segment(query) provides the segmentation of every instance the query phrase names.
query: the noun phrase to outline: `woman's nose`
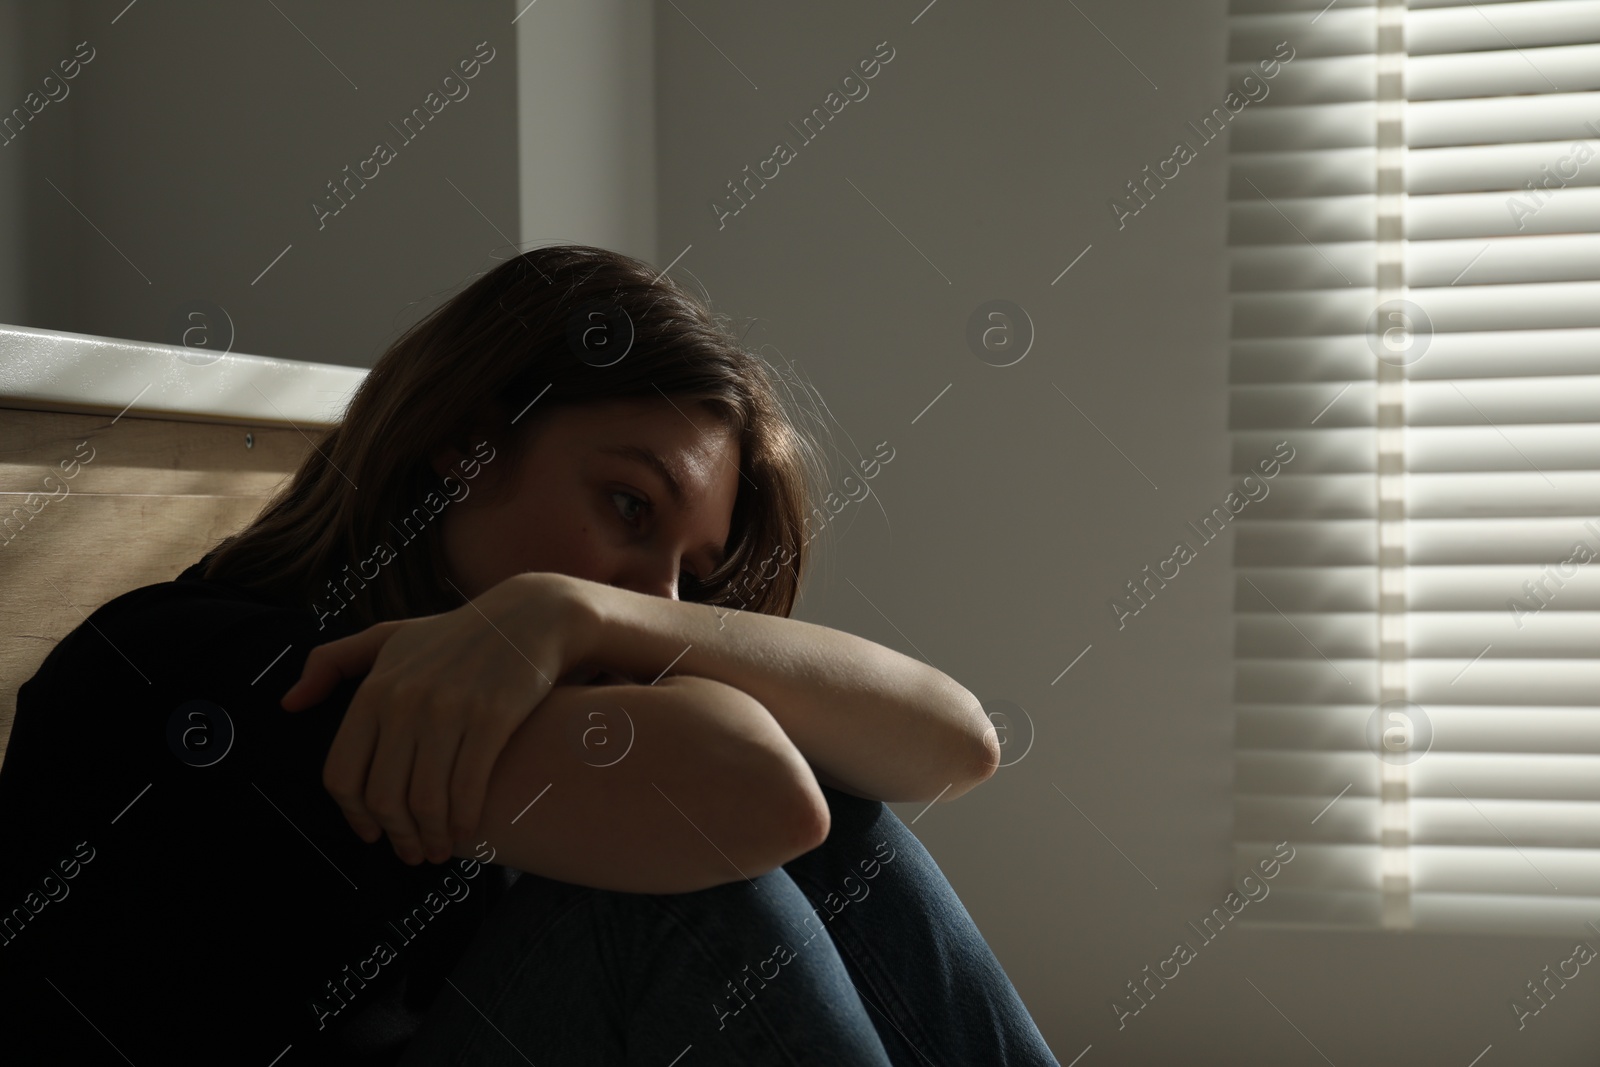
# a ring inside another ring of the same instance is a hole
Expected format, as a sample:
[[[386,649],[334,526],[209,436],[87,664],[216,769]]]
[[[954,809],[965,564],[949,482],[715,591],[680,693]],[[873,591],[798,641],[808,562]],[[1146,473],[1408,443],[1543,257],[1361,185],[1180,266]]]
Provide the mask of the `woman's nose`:
[[[610,583],[614,585],[647,595],[658,596],[673,600],[681,599],[679,595],[680,571],[674,566],[653,566],[630,574]]]

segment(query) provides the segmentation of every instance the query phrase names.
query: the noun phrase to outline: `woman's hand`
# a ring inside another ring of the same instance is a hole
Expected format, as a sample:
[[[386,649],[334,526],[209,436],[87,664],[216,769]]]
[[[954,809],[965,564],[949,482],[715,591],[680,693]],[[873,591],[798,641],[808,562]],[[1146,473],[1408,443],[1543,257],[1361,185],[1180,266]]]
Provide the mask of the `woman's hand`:
[[[454,842],[467,840],[476,832],[491,770],[510,736],[559,681],[583,666],[593,650],[594,616],[585,609],[576,584],[553,572],[526,572],[513,576],[458,608],[445,613],[378,623],[359,633],[318,646],[309,655],[300,680],[283,695],[281,705],[293,712],[318,704],[340,681],[367,673],[351,701],[325,762],[323,781],[357,834],[370,844],[386,831],[398,856],[408,864],[449,859]]]

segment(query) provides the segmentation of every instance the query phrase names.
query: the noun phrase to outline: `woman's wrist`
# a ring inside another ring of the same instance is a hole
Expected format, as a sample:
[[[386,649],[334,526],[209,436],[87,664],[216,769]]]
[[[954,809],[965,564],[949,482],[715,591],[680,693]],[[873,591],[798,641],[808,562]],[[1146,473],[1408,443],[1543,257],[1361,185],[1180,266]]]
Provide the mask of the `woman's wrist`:
[[[594,676],[601,666],[598,660],[600,621],[586,587],[596,583],[586,583],[557,572],[527,571],[512,575],[482,595],[514,598],[513,623],[505,635],[520,647],[519,635],[535,630],[556,632],[559,636],[556,646],[559,650],[558,662],[537,664],[542,676],[553,683]]]
[[[685,670],[688,657],[700,660],[716,642],[716,622],[710,606],[670,600],[567,575],[552,575],[565,584],[564,599],[570,604],[573,660],[592,672],[611,672],[635,679],[640,684],[652,684],[668,672],[708,677],[743,689],[749,674],[722,662],[699,662],[695,667]],[[697,652],[686,657],[692,647]]]
[[[563,676],[578,676],[587,679],[609,669],[609,664],[601,662],[601,637],[604,627],[602,607],[598,599],[608,587],[598,583],[583,581],[558,572],[529,572],[524,577],[543,584],[543,591],[534,594],[555,597],[561,605],[563,661],[560,665]]]

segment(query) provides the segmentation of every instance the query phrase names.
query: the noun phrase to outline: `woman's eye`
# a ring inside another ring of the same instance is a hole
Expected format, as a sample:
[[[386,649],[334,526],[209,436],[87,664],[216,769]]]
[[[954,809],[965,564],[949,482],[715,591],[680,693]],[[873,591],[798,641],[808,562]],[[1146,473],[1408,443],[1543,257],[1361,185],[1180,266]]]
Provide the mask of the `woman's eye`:
[[[609,494],[613,500],[619,497],[632,502],[638,507],[630,514],[622,514],[627,508],[618,508],[624,522],[631,526],[636,524],[638,515],[649,508],[648,502],[634,494],[623,491],[613,491]],[[680,575],[680,587],[686,587],[690,589],[696,589],[703,586],[703,581],[695,575],[685,572]]]
[[[621,491],[613,491],[610,495],[613,500],[619,497],[632,501],[639,505],[639,509],[631,516],[627,515],[622,516],[625,522],[631,524],[635,521],[635,517],[645,508],[646,502],[641,498],[635,495]]]

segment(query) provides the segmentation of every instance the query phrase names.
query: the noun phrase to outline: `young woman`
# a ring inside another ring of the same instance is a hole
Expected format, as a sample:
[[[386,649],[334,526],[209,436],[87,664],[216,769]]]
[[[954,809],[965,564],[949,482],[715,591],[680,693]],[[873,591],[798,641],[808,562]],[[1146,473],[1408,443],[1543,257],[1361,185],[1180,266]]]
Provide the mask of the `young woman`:
[[[207,648],[291,646],[268,671],[282,702],[269,713],[257,692],[207,690],[210,701],[168,740],[189,768],[228,768],[218,741],[287,730],[273,757],[302,767],[298,779],[263,788],[271,760],[239,755],[233,765],[355,889],[353,898],[297,843],[331,896],[300,919],[323,945],[362,923],[376,931],[297,966],[290,925],[274,936],[281,950],[257,968],[310,1003],[296,1063],[332,1048],[346,1061],[422,1064],[1056,1064],[1010,983],[932,858],[883,801],[950,801],[988,778],[1001,758],[994,730],[973,695],[934,667],[847,633],[789,618],[823,509],[811,506],[818,453],[767,370],[703,304],[640,261],[592,247],[559,245],[522,254],[489,271],[406,333],[376,363],[344,414],[260,516],[169,585],[194,596],[226,597],[232,620]],[[101,622],[131,644],[152,628],[160,587]],[[20,702],[10,766],[30,741]]]

